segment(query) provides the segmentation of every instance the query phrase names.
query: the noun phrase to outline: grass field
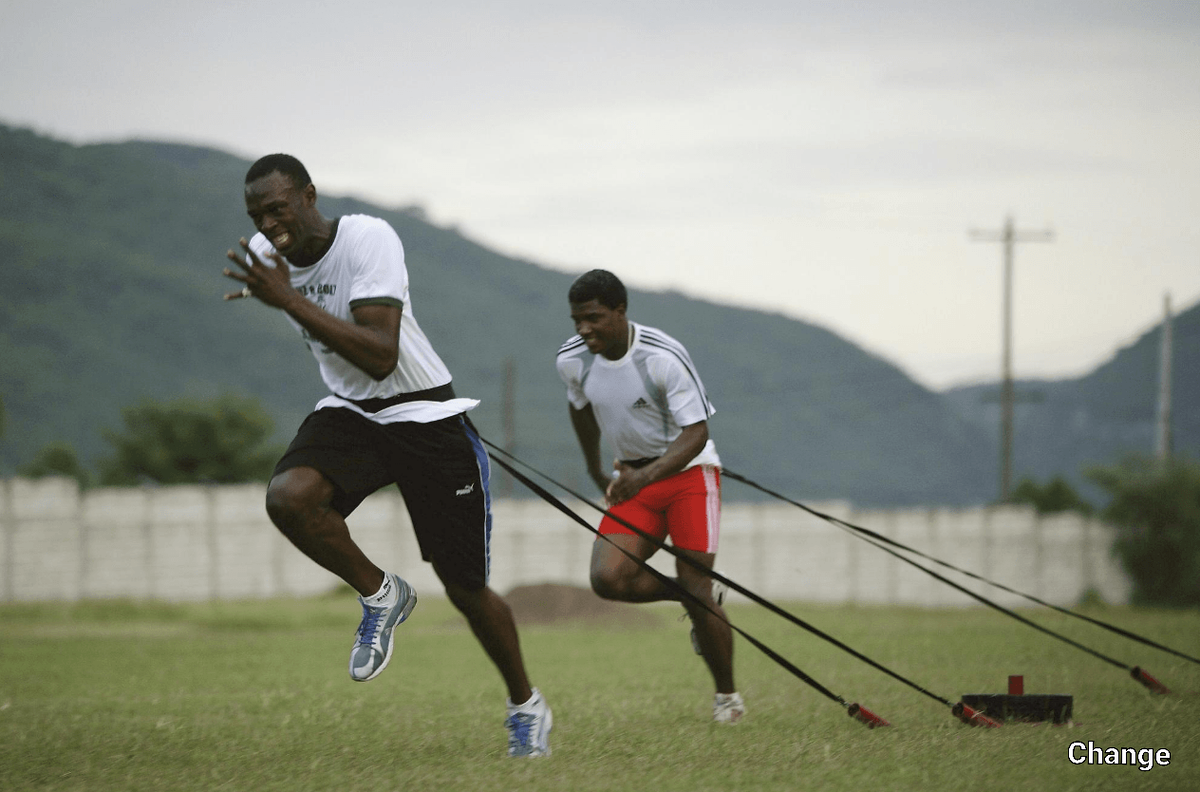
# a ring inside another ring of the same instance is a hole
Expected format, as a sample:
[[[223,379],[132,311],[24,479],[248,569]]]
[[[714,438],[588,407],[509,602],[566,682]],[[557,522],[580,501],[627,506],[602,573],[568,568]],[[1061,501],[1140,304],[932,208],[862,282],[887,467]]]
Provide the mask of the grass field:
[[[648,606],[660,623],[636,628],[578,623],[522,628],[522,642],[531,675],[554,708],[553,756],[542,760],[505,759],[504,695],[498,676],[448,603],[427,596],[401,630],[397,652],[385,674],[367,685],[350,682],[345,666],[358,612],[352,597],[188,605],[112,603],[0,606],[0,790],[654,790],[1057,790],[1200,789],[1200,667],[1057,614],[1024,610],[1039,621],[1130,665],[1141,664],[1179,694],[1154,697],[1116,668],[991,611],[789,605],[791,611],[952,702],[967,693],[1005,693],[1008,674],[1025,674],[1026,692],[1073,695],[1073,726],[1010,725],[994,730],[967,728],[950,717],[949,709],[754,606],[733,606],[731,619],[849,701],[857,701],[894,723],[894,728],[869,730],[744,641],[737,642],[737,675],[749,708],[745,722],[733,727],[710,724],[711,683],[672,607]],[[1101,608],[1088,611],[1195,656],[1200,655],[1200,613]],[[1072,765],[1067,749],[1073,743],[1170,750],[1169,767]]]

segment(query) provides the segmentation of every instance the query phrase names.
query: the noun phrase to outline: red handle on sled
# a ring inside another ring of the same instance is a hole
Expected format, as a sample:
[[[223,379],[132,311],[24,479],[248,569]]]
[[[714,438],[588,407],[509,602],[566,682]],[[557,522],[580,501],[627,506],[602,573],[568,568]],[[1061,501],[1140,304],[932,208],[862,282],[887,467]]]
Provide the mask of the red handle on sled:
[[[871,729],[882,726],[892,726],[889,722],[858,704],[853,702],[848,708],[848,712],[849,716],[862,723]]]
[[[1159,694],[1166,695],[1170,693],[1169,689],[1138,666],[1131,669],[1131,677],[1139,682],[1152,692]]]
[[[961,701],[952,707],[952,714],[961,721],[967,725],[991,728],[999,728],[1001,723],[966,705]]]

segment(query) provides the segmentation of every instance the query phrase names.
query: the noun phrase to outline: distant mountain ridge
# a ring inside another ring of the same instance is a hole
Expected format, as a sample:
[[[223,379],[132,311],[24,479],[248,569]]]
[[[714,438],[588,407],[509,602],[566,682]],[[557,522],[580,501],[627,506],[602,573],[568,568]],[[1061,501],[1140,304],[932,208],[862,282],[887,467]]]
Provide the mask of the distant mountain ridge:
[[[0,124],[0,262],[8,287],[0,301],[0,393],[7,411],[7,433],[0,441],[0,475],[27,461],[48,441],[67,441],[89,462],[107,451],[102,430],[120,427],[120,409],[147,398],[210,397],[226,391],[260,397],[276,418],[279,438],[285,440],[324,392],[310,354],[281,315],[256,303],[224,303],[223,252],[252,231],[240,198],[247,161],[209,148],[143,141],[77,146]],[[846,499],[862,505],[972,505],[995,497],[995,440],[979,413],[915,383],[897,367],[816,326],[788,318],[664,293],[631,291],[629,316],[672,334],[688,347],[717,409],[710,428],[728,467],[803,500]],[[380,216],[395,227],[404,242],[413,290],[413,311],[454,375],[457,392],[484,400],[471,416],[486,438],[506,446],[505,424],[516,426],[511,451],[573,487],[592,493],[567,419],[565,394],[553,366],[555,350],[572,332],[565,295],[573,276],[496,253],[448,229],[429,224],[419,210],[387,210],[352,198],[321,195],[320,206],[327,216],[359,212]],[[509,364],[517,371],[512,421],[503,416],[504,373]],[[726,499],[753,498],[755,493],[731,482]]]
[[[1110,464],[1130,455],[1152,456],[1155,452],[1160,384],[1160,363],[1163,328],[1160,324],[1147,331],[1088,374],[1069,380],[1019,380],[1013,385],[1017,395],[1014,412],[1013,468],[1015,481],[1025,476],[1041,482],[1060,474],[1081,490],[1090,489],[1083,472],[1087,467]],[[1175,314],[1172,321],[1172,428],[1174,453],[1200,460],[1200,303]],[[995,383],[950,389],[944,395],[961,417],[987,433],[994,443],[999,433],[999,405]]]

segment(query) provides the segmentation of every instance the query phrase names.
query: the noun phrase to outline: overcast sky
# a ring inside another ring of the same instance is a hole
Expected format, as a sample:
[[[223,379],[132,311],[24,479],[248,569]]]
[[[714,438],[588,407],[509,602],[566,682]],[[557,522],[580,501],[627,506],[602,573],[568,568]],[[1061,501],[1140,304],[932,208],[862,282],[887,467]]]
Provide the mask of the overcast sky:
[[[780,312],[830,328],[934,388],[997,376],[1001,349],[1001,245],[971,240],[972,229],[995,233],[1011,214],[1019,232],[1054,231],[1054,240],[1016,246],[1014,353],[1017,376],[1073,376],[1089,370],[1159,321],[1168,292],[1178,312],[1200,301],[1200,2],[897,2],[534,0],[422,3],[373,1],[280,3],[4,0],[0,20],[0,120],[78,143],[146,138],[211,145],[249,158],[280,150],[299,155],[324,193],[356,195],[389,206],[421,203],[432,219],[502,252],[566,271],[609,268],[631,284]]]

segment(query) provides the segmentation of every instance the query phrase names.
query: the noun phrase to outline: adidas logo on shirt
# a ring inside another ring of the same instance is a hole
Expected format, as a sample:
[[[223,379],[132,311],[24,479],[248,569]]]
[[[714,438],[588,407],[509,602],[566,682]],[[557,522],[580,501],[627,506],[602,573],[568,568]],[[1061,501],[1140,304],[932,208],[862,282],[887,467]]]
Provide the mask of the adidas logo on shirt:
[[[646,408],[650,408],[652,405],[643,398],[639,397],[632,406],[635,409]]]

